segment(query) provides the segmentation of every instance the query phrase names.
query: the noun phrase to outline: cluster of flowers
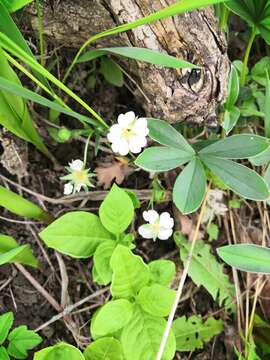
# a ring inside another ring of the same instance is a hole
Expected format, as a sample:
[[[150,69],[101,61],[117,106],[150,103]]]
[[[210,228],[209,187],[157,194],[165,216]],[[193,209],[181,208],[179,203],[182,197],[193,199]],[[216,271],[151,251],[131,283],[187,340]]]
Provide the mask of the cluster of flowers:
[[[136,154],[141,152],[142,148],[146,146],[147,142],[146,138],[149,132],[146,118],[137,118],[134,112],[130,111],[125,114],[120,114],[118,118],[118,123],[111,126],[107,137],[114,152],[124,156],[130,152]],[[155,239],[166,240],[173,234],[174,221],[168,212],[164,212],[159,215],[155,210],[143,211],[143,217],[146,223],[138,228],[138,231],[141,236],[147,239]],[[69,182],[64,185],[64,194],[69,195],[76,192],[80,192],[82,188],[86,190],[90,187],[94,186],[89,179],[95,175],[85,168],[85,164],[80,160],[73,160],[66,169],[69,174],[61,178],[61,179]]]

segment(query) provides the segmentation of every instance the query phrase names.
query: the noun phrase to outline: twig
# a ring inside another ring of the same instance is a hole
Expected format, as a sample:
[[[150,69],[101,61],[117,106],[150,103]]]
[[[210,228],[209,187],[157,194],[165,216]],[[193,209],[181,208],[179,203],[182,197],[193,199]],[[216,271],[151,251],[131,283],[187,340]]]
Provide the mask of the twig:
[[[161,360],[165,349],[168,338],[172,325],[173,321],[182,293],[184,285],[188,272],[196,242],[198,236],[199,230],[203,216],[204,211],[208,196],[209,191],[211,186],[211,182],[210,182],[203,202],[201,208],[198,219],[196,227],[191,244],[190,250],[185,262],[183,272],[179,284],[173,305],[167,321],[167,323],[163,335],[158,353],[155,360]]]

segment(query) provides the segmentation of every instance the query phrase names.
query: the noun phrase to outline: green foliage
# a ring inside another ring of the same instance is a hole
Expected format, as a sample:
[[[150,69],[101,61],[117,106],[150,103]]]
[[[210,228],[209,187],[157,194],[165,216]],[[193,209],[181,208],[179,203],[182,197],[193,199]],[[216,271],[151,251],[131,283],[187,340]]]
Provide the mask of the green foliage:
[[[214,223],[210,223],[208,227],[207,225],[207,233],[209,236],[209,241],[217,240],[219,232],[218,226]]]
[[[62,342],[50,347],[48,347],[34,354],[34,360],[85,360],[85,359],[82,353],[78,349],[73,346],[63,342]]]
[[[239,94],[240,85],[239,84],[239,78],[238,73],[233,64],[231,68],[229,79],[228,90],[228,96],[226,100],[226,102],[224,106],[225,107],[224,118],[223,127],[227,134],[233,129],[237,122],[240,116],[240,110],[234,105],[237,101]]]
[[[150,271],[150,283],[157,283],[161,285],[168,286],[172,281],[175,275],[176,269],[175,270],[175,265],[172,261],[168,260],[164,260],[162,259],[160,260],[156,260],[152,261],[148,264]]]
[[[228,264],[240,270],[250,272],[259,273],[263,273],[270,274],[270,249],[268,248],[252,244],[237,244],[235,245],[230,245],[221,247],[218,249],[218,253],[222,260]]]
[[[174,290],[169,289],[165,286],[158,284],[154,284],[149,286],[144,286],[140,291],[137,298],[137,302],[145,312],[151,315],[160,317],[164,317],[169,315],[172,306],[176,295]]]
[[[28,330],[27,326],[22,325],[22,326],[17,327],[11,331],[12,325],[13,325],[14,317],[12,312],[8,312],[0,316],[0,360],[9,360],[10,356],[16,359],[24,359],[28,358],[28,351],[32,349],[42,342],[42,338],[37,334],[34,331]]]
[[[86,348],[84,352],[84,356],[86,360],[124,360],[122,346],[119,340],[115,339],[112,337],[104,337],[93,342]]]
[[[163,318],[151,316],[143,311],[137,306],[134,310],[133,315],[126,327],[122,331],[120,339],[123,347],[124,355],[126,360],[153,360],[158,352],[160,341],[165,328],[166,322]],[[173,333],[171,330],[167,343],[162,360],[169,360],[173,359],[175,352],[175,338]]]
[[[173,330],[175,334],[176,340],[176,349],[179,351],[194,351],[203,348],[204,343],[207,342],[220,333],[223,329],[223,320],[217,320],[213,317],[209,317],[204,323],[200,316],[192,316],[187,319],[185,315],[181,317],[176,319],[173,323]]]
[[[36,205],[10,190],[0,185],[0,205],[8,210],[13,213],[17,215],[25,217],[43,221],[46,223],[52,222],[52,216]]]
[[[16,11],[20,9],[26,5],[32,2],[34,0],[0,0],[0,1],[7,9],[11,13]]]
[[[165,147],[151,147],[143,151],[138,157],[135,162],[136,165],[148,171],[167,171],[188,162],[188,164],[176,179],[173,190],[173,200],[178,209],[184,214],[190,213],[196,210],[201,204],[203,200],[206,188],[206,175],[204,165],[228,187],[240,195],[249,199],[258,200],[266,200],[269,196],[269,190],[264,180],[254,171],[244,166],[231,161],[230,159],[243,159],[256,156],[269,149],[269,140],[263,137],[251,134],[246,134],[236,135],[223,139],[200,144],[192,148],[179,132],[169,124],[161,120],[149,119],[148,124],[150,130],[149,135],[152,139],[161,143]],[[236,97],[235,93],[229,101],[233,102]]]
[[[115,47],[111,48],[103,48],[86,52],[78,59],[78,63],[89,61],[105,55],[110,54],[121,56],[133,59],[139,61],[141,61],[165,67],[172,68],[196,68],[198,67],[190,63],[164,53],[159,52],[149,49],[145,48],[131,47]]]
[[[67,255],[77,258],[86,258],[92,256],[100,243],[104,241],[110,240],[114,237],[105,229],[100,220],[96,215],[82,211],[77,211],[65,214],[51,224],[39,234],[41,238],[46,244],[47,246],[57,250]]]
[[[13,324],[14,318],[14,316],[12,312],[8,312],[0,316],[0,345],[2,345],[6,339],[11,328]]]
[[[247,22],[249,26],[255,29],[255,32],[258,32],[267,43],[270,44],[270,29],[269,25],[270,15],[269,11],[270,5],[269,0],[232,0],[224,2],[228,8],[239,16]]]
[[[97,247],[93,257],[94,262],[93,271],[93,277],[96,282],[101,285],[106,285],[110,283],[112,278],[112,271],[110,265],[110,260],[113,253],[117,245],[116,241],[112,240],[108,240],[108,241],[103,242]]]
[[[120,299],[114,300],[108,302],[100,308],[94,316],[91,325],[91,334],[93,339],[97,339],[104,336],[116,333],[116,332],[124,327],[129,321],[132,315],[133,311],[133,304],[125,299]]]
[[[133,218],[134,214],[134,207],[132,201],[129,196],[125,191],[121,189],[114,183],[109,193],[106,197],[102,203],[100,207],[99,212],[100,219],[103,225],[107,230],[116,235],[123,233],[127,228],[130,224]]]
[[[113,253],[110,264],[113,271],[113,275],[112,279],[111,290],[113,297],[120,298],[131,298],[136,296],[140,289],[144,286],[148,284],[150,277],[150,272],[148,267],[139,256],[134,255],[129,249],[119,244]]]
[[[223,265],[218,262],[215,257],[210,251],[210,246],[199,240],[196,243],[188,272],[188,274],[197,286],[202,286],[210,293],[214,300],[218,300],[220,307],[223,303],[227,309],[233,308],[233,304],[235,293],[233,284],[230,283],[228,275],[224,274],[223,269]],[[191,246],[189,242],[179,233],[175,233],[175,241],[180,250],[180,258],[183,263],[187,257]]]
[[[8,263],[20,263],[34,267],[37,267],[38,263],[37,259],[34,257],[32,253],[29,245],[25,245],[19,246],[15,240],[11,237],[6,235],[0,234],[0,265],[2,265]],[[1,340],[0,343],[1,345]]]
[[[123,74],[121,70],[117,64],[111,59],[106,57],[102,57],[99,72],[103,75],[105,79],[108,83],[118,87],[122,87],[124,83]]]

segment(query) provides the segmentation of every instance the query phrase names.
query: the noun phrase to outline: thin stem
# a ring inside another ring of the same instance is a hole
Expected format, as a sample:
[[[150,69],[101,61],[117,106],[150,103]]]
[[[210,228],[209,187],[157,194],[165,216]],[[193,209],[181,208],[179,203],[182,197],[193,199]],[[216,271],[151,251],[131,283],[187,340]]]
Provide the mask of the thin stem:
[[[250,55],[250,53],[254,40],[256,36],[256,27],[253,27],[251,33],[246,49],[244,58],[243,62],[243,66],[240,78],[240,85],[243,86],[245,85],[246,79],[246,74],[248,67],[248,63]]]
[[[38,27],[39,35],[40,53],[40,57],[41,65],[44,66],[45,66],[45,53],[44,49],[43,32],[42,14],[41,12],[40,1],[41,0],[36,0],[36,8],[38,19]]]
[[[84,167],[86,167],[87,159],[87,155],[90,139],[92,134],[90,134],[87,139],[86,144],[85,142],[84,153]]]
[[[208,196],[209,191],[211,186],[211,182],[210,182],[203,202],[201,208],[193,237],[191,244],[190,250],[185,262],[183,272],[179,284],[174,302],[170,313],[167,322],[160,345],[158,353],[155,360],[161,360],[164,352],[169,335],[172,325],[174,318],[182,293],[185,282],[188,272],[190,264],[192,259],[193,253],[198,235],[206,204]]]
[[[228,18],[230,13],[229,9],[223,4],[220,4],[220,12],[221,10],[220,19],[220,23],[219,23],[221,30],[225,32],[227,29]]]

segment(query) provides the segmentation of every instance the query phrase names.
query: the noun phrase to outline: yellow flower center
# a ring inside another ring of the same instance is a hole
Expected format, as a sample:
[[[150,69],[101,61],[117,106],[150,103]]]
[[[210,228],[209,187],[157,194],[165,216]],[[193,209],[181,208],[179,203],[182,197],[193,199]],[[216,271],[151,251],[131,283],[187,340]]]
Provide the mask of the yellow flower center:
[[[128,128],[126,128],[122,130],[122,134],[123,138],[127,140],[133,135],[135,135],[135,133],[132,129]]]
[[[153,232],[154,233],[158,233],[160,228],[160,227],[159,223],[153,223],[155,224],[150,224],[151,228]]]
[[[78,170],[73,172],[73,175],[75,182],[81,183],[85,183],[87,179],[87,175],[85,171],[81,170]]]

